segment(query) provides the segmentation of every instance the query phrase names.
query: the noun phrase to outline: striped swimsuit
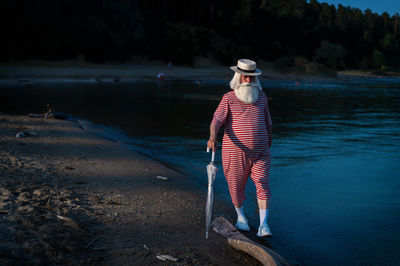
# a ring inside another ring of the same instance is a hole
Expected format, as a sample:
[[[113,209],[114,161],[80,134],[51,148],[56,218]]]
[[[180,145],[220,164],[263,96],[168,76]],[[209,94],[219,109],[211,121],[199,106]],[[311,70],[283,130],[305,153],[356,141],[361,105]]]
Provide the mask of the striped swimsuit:
[[[241,206],[245,198],[245,187],[249,174],[256,185],[257,198],[263,200],[270,199],[271,195],[269,185],[270,159],[269,136],[267,127],[271,128],[272,124],[269,112],[268,104],[266,96],[264,92],[260,90],[257,102],[252,104],[247,104],[240,101],[233,90],[224,95],[218,107],[215,112],[211,124],[216,125],[218,129],[225,124],[225,129],[222,147],[222,160],[224,172],[228,185],[232,201],[235,206]]]

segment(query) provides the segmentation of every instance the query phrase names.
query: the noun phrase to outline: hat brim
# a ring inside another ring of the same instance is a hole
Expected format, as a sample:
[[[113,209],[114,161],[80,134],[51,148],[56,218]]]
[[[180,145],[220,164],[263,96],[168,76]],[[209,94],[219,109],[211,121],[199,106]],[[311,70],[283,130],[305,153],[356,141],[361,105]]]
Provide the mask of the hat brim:
[[[252,76],[258,76],[262,74],[262,71],[256,67],[255,72],[245,72],[241,70],[238,69],[237,66],[233,66],[231,67],[230,67],[234,72],[239,73],[243,75]]]

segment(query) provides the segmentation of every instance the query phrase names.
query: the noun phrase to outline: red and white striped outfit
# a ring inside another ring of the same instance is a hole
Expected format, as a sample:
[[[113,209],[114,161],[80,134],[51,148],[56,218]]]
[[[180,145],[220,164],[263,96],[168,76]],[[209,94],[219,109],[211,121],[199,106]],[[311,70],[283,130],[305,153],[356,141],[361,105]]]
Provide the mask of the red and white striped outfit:
[[[225,177],[226,177],[232,201],[235,206],[241,206],[245,198],[245,186],[250,173],[256,187],[257,198],[263,200],[270,199],[271,195],[269,185],[270,159],[269,136],[268,131],[272,126],[268,105],[267,98],[264,92],[260,90],[257,102],[251,104],[247,104],[239,100],[236,96],[233,90],[224,95],[218,107],[215,112],[211,124],[216,125],[218,130],[225,124],[225,129],[222,147],[222,160]]]

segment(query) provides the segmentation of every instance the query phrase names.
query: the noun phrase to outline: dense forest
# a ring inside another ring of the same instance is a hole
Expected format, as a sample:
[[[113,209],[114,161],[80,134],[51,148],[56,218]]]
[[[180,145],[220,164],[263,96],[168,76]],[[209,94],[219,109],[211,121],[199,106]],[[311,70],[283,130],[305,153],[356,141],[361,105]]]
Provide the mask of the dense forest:
[[[159,0],[87,0],[83,1],[65,0],[43,0],[39,1],[21,0],[2,0],[0,4],[0,11],[3,45],[0,54],[0,61],[35,59],[60,60],[79,58],[91,62],[125,62],[135,56],[145,56],[150,59],[159,59],[177,64],[193,64],[193,56],[202,56],[211,57],[224,64],[231,64],[238,58],[246,57],[273,61],[278,68],[283,69],[293,66],[303,66],[307,68],[321,66],[335,70],[347,68],[389,70],[400,70],[400,18],[398,14],[391,16],[387,13],[377,14],[368,9],[363,12],[358,8],[331,5],[313,0]]]

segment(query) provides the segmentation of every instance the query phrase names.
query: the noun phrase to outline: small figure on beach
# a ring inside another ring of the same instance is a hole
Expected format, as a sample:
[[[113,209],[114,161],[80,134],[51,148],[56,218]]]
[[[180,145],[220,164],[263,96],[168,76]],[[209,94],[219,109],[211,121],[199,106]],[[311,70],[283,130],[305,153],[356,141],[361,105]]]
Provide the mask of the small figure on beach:
[[[29,112],[28,117],[33,118],[37,118],[56,119],[67,119],[71,118],[71,115],[66,113],[60,112],[55,112],[55,108],[50,104],[46,104],[46,106],[48,109],[48,111],[47,112],[43,114],[38,114],[30,113]]]
[[[158,83],[158,87],[159,89],[163,89],[165,88],[164,86],[165,74],[163,72],[159,72],[161,73],[158,73],[157,77]]]
[[[159,81],[163,81],[165,78],[165,73],[161,72],[159,72],[157,76],[157,78]]]
[[[258,76],[262,74],[261,70],[256,67],[256,62],[248,59],[239,59],[236,67],[235,65],[230,68],[235,72],[230,84],[231,91],[223,95],[222,99],[214,114],[210,127],[210,137],[207,144],[214,152],[217,148],[217,135],[220,128],[225,126],[222,148],[222,162],[224,172],[228,185],[232,202],[237,213],[237,219],[236,228],[245,231],[250,231],[247,218],[245,216],[243,208],[243,203],[245,199],[245,188],[249,175],[253,179],[256,189],[260,220],[257,236],[263,237],[272,235],[271,231],[268,225],[267,220],[269,212],[269,201],[271,197],[269,182],[270,164],[271,158],[270,153],[270,149],[272,142],[272,124],[266,95],[263,91]]]

